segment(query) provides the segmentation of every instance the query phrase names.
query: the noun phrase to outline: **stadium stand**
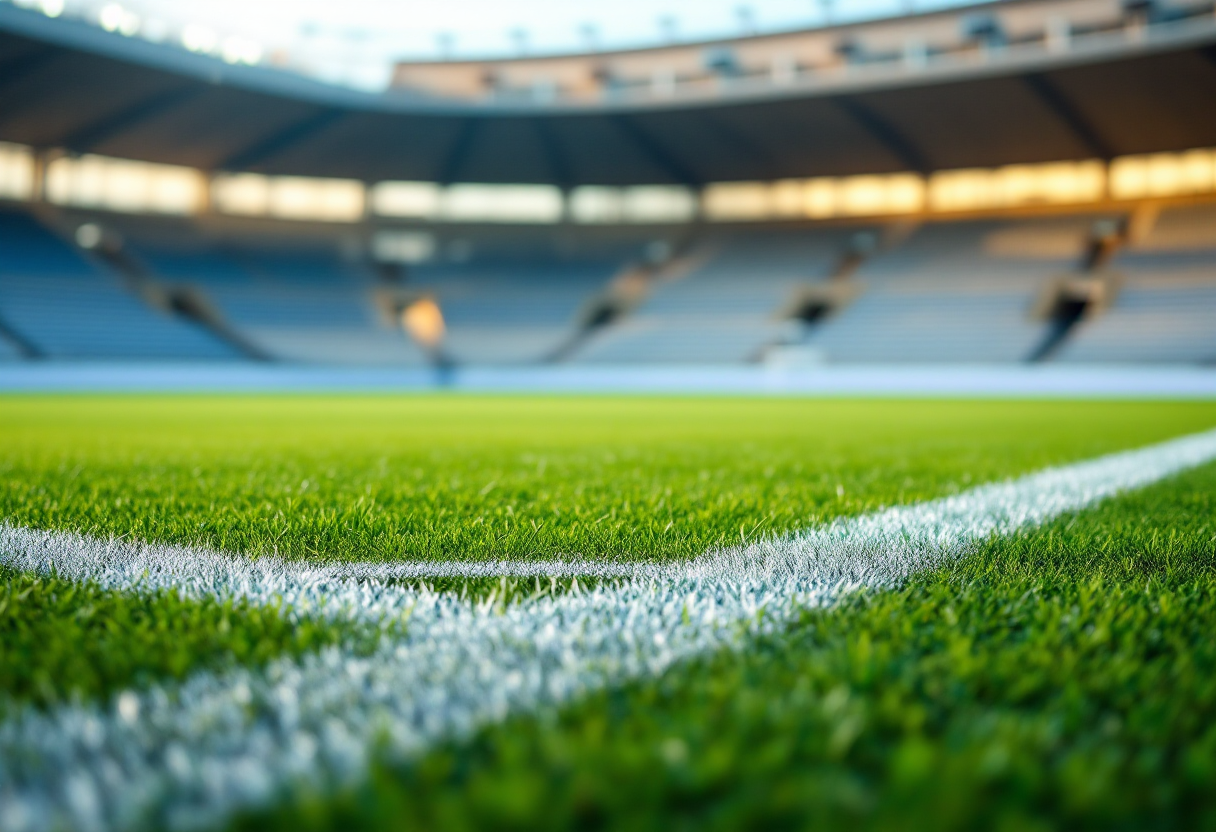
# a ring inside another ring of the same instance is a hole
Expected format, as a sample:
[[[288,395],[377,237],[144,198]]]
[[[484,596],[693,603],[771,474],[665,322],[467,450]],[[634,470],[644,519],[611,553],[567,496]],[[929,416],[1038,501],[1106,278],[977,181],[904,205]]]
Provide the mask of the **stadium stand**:
[[[627,319],[596,334],[572,360],[579,363],[733,363],[759,360],[766,346],[794,338],[801,327],[781,313],[793,303],[801,288],[830,279],[854,230],[814,230],[738,232],[725,240],[708,240],[690,258],[701,261],[686,273],[658,282],[646,301]]]
[[[843,363],[1013,363],[1027,360],[1048,334],[1049,322],[1036,310],[1053,281],[1081,275],[1087,246],[1095,225],[1120,219],[1116,214],[1069,214],[1050,217],[878,225],[861,223],[833,227],[751,228],[693,238],[673,273],[658,272],[639,303],[589,331],[562,360],[577,364],[721,364],[779,360]],[[387,284],[367,260],[342,256],[335,240],[263,238],[246,233],[234,240],[212,239],[185,223],[127,221],[122,227],[127,249],[161,286],[188,287],[215,308],[225,323],[276,361],[422,366],[433,359],[401,330],[398,299],[434,298],[448,327],[443,354],[455,364],[524,364],[549,360],[577,334],[595,303],[637,260],[643,237],[606,246],[585,240],[558,251],[534,233],[522,252],[488,244],[472,255],[446,256],[408,268],[402,281]],[[150,308],[115,279],[26,215],[8,213],[3,218],[5,257],[0,310],[8,327],[46,356],[233,358],[237,353],[195,325]],[[1213,359],[1216,312],[1216,244],[1212,237],[1216,208],[1200,206],[1166,209],[1147,236],[1129,245],[1107,268],[1119,289],[1111,307],[1085,315],[1049,360],[1068,362],[1201,362]],[[30,354],[10,337],[0,355],[10,361]],[[120,310],[89,326],[80,320],[98,308]],[[56,280],[72,303],[56,302],[45,288]],[[127,321],[121,339],[111,335],[110,320]],[[855,251],[858,239],[878,241],[860,257]]]
[[[232,327],[271,358],[288,361],[381,364],[424,364],[425,356],[390,322],[382,321],[373,300],[374,277],[356,264],[342,262],[331,247],[295,245],[288,250],[280,243],[215,244],[179,229],[171,246],[163,230],[133,242],[133,248],[159,279],[193,286],[214,305]]]
[[[628,262],[624,253],[575,258],[534,255],[530,257],[475,256],[470,262],[421,266],[410,273],[409,287],[433,294],[443,312],[448,331],[446,347],[453,361],[490,364],[536,362],[550,355],[571,338],[581,310],[604,289],[613,276]]]
[[[0,315],[8,327],[40,357],[54,358],[145,359],[231,359],[237,357],[233,350],[195,325],[150,308],[122,286],[114,276],[88,261],[26,213],[4,212],[0,214]]]
[[[578,313],[628,259],[623,249],[566,257],[546,252],[469,252],[412,267],[391,281],[383,281],[365,258],[340,258],[335,246],[296,241],[256,242],[247,237],[239,243],[209,241],[184,225],[167,232],[163,223],[128,231],[129,246],[161,281],[192,286],[211,302],[229,324],[272,357],[281,360],[344,363],[421,365],[429,359],[402,331],[398,320],[402,306],[419,297],[432,297],[442,309],[447,331],[444,352],[452,361],[492,364],[540,361],[571,335]]]
[[[855,303],[813,333],[807,342],[830,362],[1018,362],[1026,359],[1045,335],[1045,323],[1031,317],[1036,297],[1053,275],[1072,271],[1083,254],[1091,217],[1069,217],[1026,221],[984,221],[931,224],[917,229],[905,243],[861,266],[856,279],[865,287]]]
[[[272,67],[235,65],[0,1],[0,200],[0,358],[247,359],[348,364],[720,364],[793,361],[846,363],[1209,362],[1216,360],[1216,161],[1216,7],[1209,3],[1102,0],[1010,0],[809,30],[590,55],[400,64],[386,92],[345,89]],[[409,327],[409,311],[426,305],[442,339],[431,343]],[[88,224],[111,234],[97,247],[72,246],[71,232]],[[392,236],[414,241],[385,259],[375,241]]]
[[[1216,206],[1165,209],[1145,238],[1132,242],[1110,267],[1124,282],[1111,308],[1094,319],[1081,322],[1075,334],[1061,350],[1058,360],[1065,362],[1216,362]]]
[[[21,346],[20,342],[15,340],[6,332],[0,336],[0,361],[13,361],[28,357],[26,350]]]

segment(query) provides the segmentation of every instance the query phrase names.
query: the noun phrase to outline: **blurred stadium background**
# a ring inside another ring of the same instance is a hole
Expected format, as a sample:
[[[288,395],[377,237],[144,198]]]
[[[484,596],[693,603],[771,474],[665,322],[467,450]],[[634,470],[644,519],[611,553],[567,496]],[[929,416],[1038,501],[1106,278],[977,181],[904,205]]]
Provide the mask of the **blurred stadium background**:
[[[434,56],[412,54],[381,74],[308,64],[307,55],[196,23],[152,23],[140,5],[0,1],[0,361],[11,367],[82,361],[425,367],[762,367],[933,365],[1200,366],[1216,363],[1216,4],[1178,0],[1010,0],[832,21],[830,5],[808,7],[806,23],[760,30],[751,7],[736,8],[737,30],[726,37],[689,38],[671,17],[660,20],[661,43],[615,46],[586,27],[580,45],[535,49],[524,29],[510,33],[511,55],[464,54],[452,37],[437,36]]]

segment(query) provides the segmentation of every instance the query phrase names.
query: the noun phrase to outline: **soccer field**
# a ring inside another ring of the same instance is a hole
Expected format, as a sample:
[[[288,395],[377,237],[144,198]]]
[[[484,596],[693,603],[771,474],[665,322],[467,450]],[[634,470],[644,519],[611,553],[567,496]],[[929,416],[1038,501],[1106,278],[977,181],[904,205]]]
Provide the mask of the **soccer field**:
[[[732,398],[416,396],[200,396],[10,397],[0,401],[0,577],[0,829],[280,826],[284,828],[721,828],[828,825],[891,829],[1216,828],[1216,524],[1216,403],[855,401]]]

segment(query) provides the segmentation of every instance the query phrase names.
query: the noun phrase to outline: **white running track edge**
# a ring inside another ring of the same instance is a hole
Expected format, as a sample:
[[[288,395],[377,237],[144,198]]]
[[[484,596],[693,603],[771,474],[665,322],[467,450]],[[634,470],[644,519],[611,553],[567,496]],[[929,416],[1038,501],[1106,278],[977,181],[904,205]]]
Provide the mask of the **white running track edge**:
[[[599,687],[654,674],[689,656],[738,644],[745,636],[781,624],[800,605],[822,605],[854,589],[891,587],[915,572],[961,554],[990,535],[1011,533],[1216,458],[1216,430],[978,488],[959,495],[832,523],[824,528],[705,556],[676,567],[614,564],[607,572],[574,561],[556,563],[554,571],[626,578],[618,585],[496,608],[441,594],[400,589],[387,581],[400,575],[471,574],[455,564],[449,572],[426,572],[420,567],[309,567],[268,559],[253,562],[179,547],[108,543],[71,535],[0,526],[0,562],[132,591],[174,588],[193,598],[206,594],[286,605],[297,612],[376,621],[409,617],[405,636],[385,639],[372,655],[361,657],[337,648],[298,659],[279,659],[263,669],[196,674],[183,683],[119,694],[110,705],[69,705],[42,712],[26,708],[0,724],[0,828],[9,832],[67,827],[88,830],[126,829],[145,825],[190,828],[216,826],[240,809],[263,806],[295,789],[325,790],[358,780],[367,770],[374,749],[399,760],[513,714],[561,704]]]

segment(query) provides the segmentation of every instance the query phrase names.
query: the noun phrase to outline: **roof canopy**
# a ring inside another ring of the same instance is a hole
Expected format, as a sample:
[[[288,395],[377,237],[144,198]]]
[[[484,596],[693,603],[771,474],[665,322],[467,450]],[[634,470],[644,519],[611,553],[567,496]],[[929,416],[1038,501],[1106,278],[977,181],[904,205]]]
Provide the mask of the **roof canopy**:
[[[1216,146],[1216,19],[1211,16],[1181,25],[1162,26],[1137,38],[1110,37],[1079,48],[1008,53],[916,71],[848,72],[811,84],[749,89],[678,101],[629,103],[606,101],[556,106],[542,102],[460,102],[403,93],[373,94],[332,87],[270,68],[237,66],[0,4],[0,140],[201,168],[358,179],[573,185],[681,184],[948,169],[1088,158]]]

